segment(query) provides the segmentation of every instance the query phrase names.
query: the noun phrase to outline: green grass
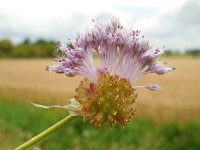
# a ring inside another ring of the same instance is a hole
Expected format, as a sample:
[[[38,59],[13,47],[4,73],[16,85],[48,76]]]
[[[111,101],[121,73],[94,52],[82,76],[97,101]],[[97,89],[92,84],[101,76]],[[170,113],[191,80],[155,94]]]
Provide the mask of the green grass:
[[[103,150],[107,149],[116,150],[114,149],[127,150],[141,149],[150,150],[178,150],[176,149],[185,150],[200,150],[200,120],[181,124],[177,122],[170,122],[163,124],[159,124],[143,118],[136,118],[124,128],[118,125],[110,128],[106,125],[102,128],[97,130],[86,122],[83,122],[81,117],[74,120],[63,128],[54,133],[43,140],[30,149],[34,149],[34,147],[40,147],[45,150],[47,149],[58,150],[68,149],[73,150]],[[0,149],[12,149],[26,141],[35,135],[36,135],[66,116],[67,112],[65,110],[53,109],[47,110],[25,105],[18,102],[0,98],[0,140],[1,145]]]

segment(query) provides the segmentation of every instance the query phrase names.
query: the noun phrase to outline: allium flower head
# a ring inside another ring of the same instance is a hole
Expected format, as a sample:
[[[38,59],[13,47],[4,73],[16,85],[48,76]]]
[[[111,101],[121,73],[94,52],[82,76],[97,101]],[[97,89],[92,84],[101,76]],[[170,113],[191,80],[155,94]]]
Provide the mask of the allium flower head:
[[[143,77],[150,73],[154,73],[161,75],[176,69],[171,67],[165,67],[166,63],[158,61],[159,57],[164,53],[164,49],[153,48],[143,36],[140,36],[140,31],[136,30],[125,30],[117,18],[112,18],[110,23],[104,24],[100,23],[98,20],[94,21],[94,27],[86,32],[85,34],[78,34],[76,39],[72,43],[73,48],[70,47],[63,43],[58,43],[58,50],[62,51],[62,56],[58,58],[59,64],[53,66],[49,66],[45,69],[59,73],[64,74],[70,77],[77,75],[81,75],[85,77],[76,90],[77,94],[75,97],[76,101],[80,103],[80,115],[82,115],[85,120],[88,120],[97,128],[101,127],[104,122],[108,122],[111,126],[118,122],[123,126],[125,126],[126,122],[130,121],[135,111],[135,100],[137,96],[135,92],[135,88],[145,88],[151,90],[156,90],[160,87],[156,84],[152,84],[145,86],[137,86],[136,82]],[[94,52],[99,58],[100,62],[100,66],[95,66],[93,56]]]

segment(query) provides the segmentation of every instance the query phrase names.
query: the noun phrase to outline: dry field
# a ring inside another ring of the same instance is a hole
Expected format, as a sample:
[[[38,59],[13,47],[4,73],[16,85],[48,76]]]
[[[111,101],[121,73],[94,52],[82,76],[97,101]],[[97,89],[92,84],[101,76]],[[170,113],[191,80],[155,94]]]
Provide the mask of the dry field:
[[[138,85],[142,85],[152,83],[158,83],[162,88],[161,90],[154,92],[146,90],[137,90],[139,96],[137,100],[138,105],[137,116],[149,117],[157,121],[164,121],[176,119],[176,120],[183,121],[200,118],[200,58],[162,58],[177,68],[177,70],[169,74],[163,76],[153,75],[144,78],[143,80],[139,81]],[[65,104],[68,98],[72,98],[75,93],[74,90],[78,85],[82,77],[77,77],[71,78],[56,74],[44,71],[45,66],[48,65],[54,64],[53,59],[20,59],[16,60],[10,59],[2,59],[0,62],[0,97],[5,97],[16,100],[23,100],[25,103],[30,104],[30,102],[34,102],[42,104]]]

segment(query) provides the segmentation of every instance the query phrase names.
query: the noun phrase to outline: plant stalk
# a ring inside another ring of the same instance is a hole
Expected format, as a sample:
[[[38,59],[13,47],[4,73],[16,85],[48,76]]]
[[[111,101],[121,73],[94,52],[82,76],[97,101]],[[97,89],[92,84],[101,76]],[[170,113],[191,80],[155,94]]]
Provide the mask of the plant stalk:
[[[66,117],[57,123],[47,129],[41,133],[31,139],[23,144],[16,148],[15,150],[24,150],[28,148],[34,144],[47,136],[56,130],[60,128],[65,125],[65,124],[69,122],[77,116],[75,116],[70,115]]]

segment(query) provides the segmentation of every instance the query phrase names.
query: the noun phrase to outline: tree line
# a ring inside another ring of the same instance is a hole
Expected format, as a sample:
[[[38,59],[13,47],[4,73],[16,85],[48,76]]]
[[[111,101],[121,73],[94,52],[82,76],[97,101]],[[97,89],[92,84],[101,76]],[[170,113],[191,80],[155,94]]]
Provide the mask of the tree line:
[[[26,39],[22,42],[18,44],[14,45],[10,40],[4,39],[5,40],[0,40],[0,57],[6,57],[23,58],[40,57],[52,57],[54,56],[54,52],[56,48],[56,43],[53,41],[48,41],[41,39],[38,40],[34,42],[32,42],[28,39]]]
[[[26,39],[22,42],[18,44],[13,44],[10,40],[4,39],[5,40],[0,40],[0,58],[6,57],[15,58],[36,58],[40,57],[42,58],[55,57],[56,43],[55,41],[49,41],[41,39],[38,40],[34,42],[32,42],[28,39]],[[186,50],[184,54],[187,55],[196,56],[200,56],[200,49],[189,49],[191,50]],[[179,52],[179,51],[172,50],[168,50],[164,53],[168,56],[184,55]],[[69,45],[71,46],[70,43]]]

